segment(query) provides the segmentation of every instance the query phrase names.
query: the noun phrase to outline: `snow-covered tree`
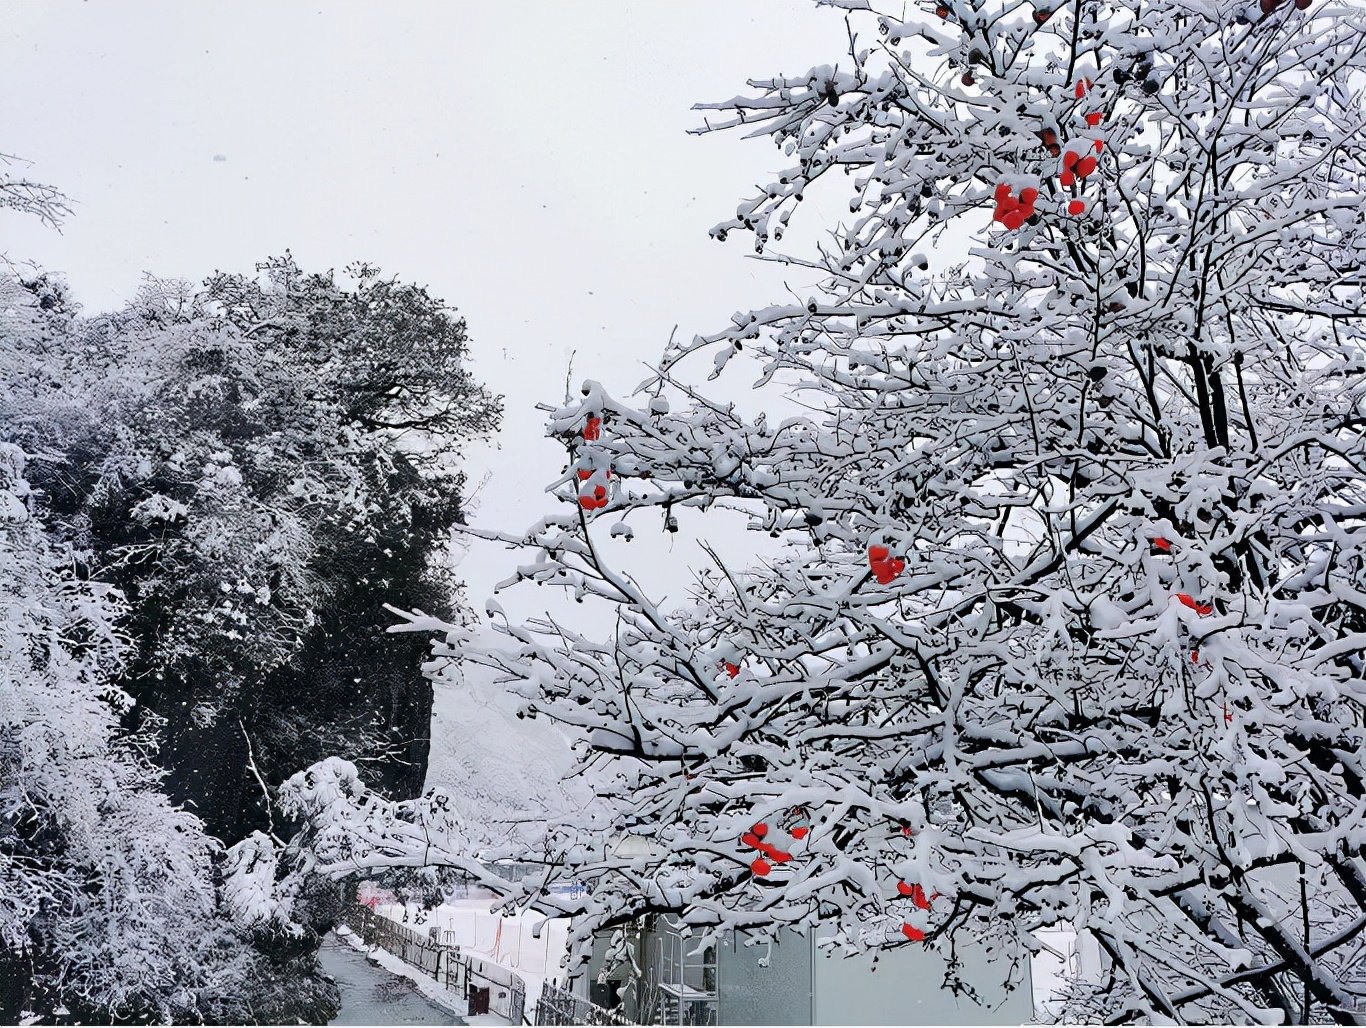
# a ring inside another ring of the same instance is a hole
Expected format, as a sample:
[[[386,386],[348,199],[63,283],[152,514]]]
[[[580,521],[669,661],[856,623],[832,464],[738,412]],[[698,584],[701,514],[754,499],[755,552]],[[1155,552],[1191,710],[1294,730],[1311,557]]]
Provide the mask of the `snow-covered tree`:
[[[211,976],[215,900],[211,861],[213,847],[197,818],[173,807],[159,789],[161,775],[146,757],[147,738],[119,738],[118,714],[128,706],[128,697],[110,684],[124,650],[116,628],[118,604],[108,587],[79,582],[30,514],[31,493],[23,476],[23,455],[11,444],[0,444],[0,964],[6,984],[0,1010],[17,1017],[15,1005],[48,1012],[59,1003],[85,1017],[158,1020],[195,1016],[197,998]]]
[[[431,691],[419,672],[422,641],[385,638],[385,602],[445,611],[455,590],[445,559],[449,528],[460,516],[459,447],[497,424],[498,404],[467,373],[465,323],[424,290],[357,265],[346,284],[330,274],[304,274],[288,256],[264,263],[256,276],[215,274],[203,287],[150,279],[132,305],[110,316],[80,317],[59,281],[47,275],[25,280],[40,315],[23,333],[11,332],[5,358],[13,387],[0,415],[0,435],[30,453],[29,473],[47,521],[79,554],[84,575],[118,586],[128,598],[123,625],[134,644],[121,680],[143,710],[157,715],[172,795],[193,802],[215,833],[231,843],[269,822],[261,791],[324,756],[340,754],[363,763],[369,781],[401,796],[421,789]]]
[[[726,331],[670,347],[639,403],[590,384],[550,422],[570,451],[557,511],[523,533],[484,533],[530,549],[516,576],[614,606],[616,630],[606,639],[550,621],[499,624],[513,645],[477,657],[506,672],[532,716],[548,716],[575,734],[596,801],[546,825],[546,880],[584,880],[583,930],[673,910],[698,932],[837,924],[837,947],[945,946],[966,933],[1011,958],[1034,947],[1033,930],[1065,922],[1100,945],[1107,973],[1072,987],[1070,1012],[1091,1021],[1366,1021],[1366,765],[1366,441],[1363,259],[1366,255],[1366,19],[1359,5],[1314,0],[1165,0],[1047,4],[953,0],[883,15],[849,0],[848,50],[835,64],[752,82],[752,93],[708,107],[708,127],[771,137],[788,165],[713,234],[749,236],[759,253],[821,283],[789,301],[739,314]],[[665,527],[714,536],[748,526],[779,537],[777,556],[743,568],[705,547],[692,603],[662,608],[648,568],[621,561],[618,543],[654,511]],[[360,817],[331,838],[333,866],[433,855],[430,813]],[[749,416],[688,376],[709,355],[711,380],[757,359],[760,385],[800,401],[792,417]],[[776,245],[806,198],[850,212],[821,242],[780,255]],[[443,824],[438,857],[477,871],[478,833]],[[452,655],[471,637],[449,628]]]
[[[294,953],[234,909],[221,912],[217,884],[221,848],[199,818],[170,802],[156,761],[158,719],[147,715],[138,731],[125,730],[136,701],[122,688],[130,657],[127,596],[82,574],[79,557],[39,515],[45,501],[28,479],[29,457],[11,442],[0,445],[0,1021],[16,1023],[25,1011],[49,1019],[63,1010],[80,1022],[156,1022],[277,1023],[331,1016],[337,1005],[337,988],[319,975],[308,943],[316,944],[320,907],[305,890],[289,926]],[[12,278],[0,278],[0,413],[27,405],[29,380],[50,313],[62,306],[57,282],[22,286]]]
[[[12,170],[29,163],[13,155],[0,153],[0,208],[35,216],[50,227],[57,228],[71,212],[69,200],[55,187],[35,181],[23,175],[15,175]]]

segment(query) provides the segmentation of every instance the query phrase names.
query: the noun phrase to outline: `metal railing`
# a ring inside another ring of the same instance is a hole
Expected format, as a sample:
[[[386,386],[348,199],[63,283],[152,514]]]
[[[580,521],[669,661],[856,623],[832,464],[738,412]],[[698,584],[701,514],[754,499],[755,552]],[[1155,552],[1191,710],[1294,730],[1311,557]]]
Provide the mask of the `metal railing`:
[[[597,1006],[547,982],[542,987],[535,1014],[535,1024],[539,1026],[584,1025],[613,1026],[627,1026],[635,1024],[622,1015]]]
[[[468,965],[461,955],[458,947],[442,943],[380,915],[364,905],[355,905],[347,908],[341,920],[368,946],[377,945],[431,977],[437,982],[461,996],[466,996],[468,981]]]

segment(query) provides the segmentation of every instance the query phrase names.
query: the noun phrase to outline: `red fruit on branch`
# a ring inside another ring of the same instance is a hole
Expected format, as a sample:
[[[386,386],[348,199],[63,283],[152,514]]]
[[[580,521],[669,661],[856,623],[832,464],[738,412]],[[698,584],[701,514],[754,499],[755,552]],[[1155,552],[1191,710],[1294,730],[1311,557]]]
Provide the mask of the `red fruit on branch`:
[[[583,433],[583,438],[588,441],[595,441],[600,438],[601,426],[601,419],[596,416],[590,415],[587,420]]]
[[[1091,80],[1083,78],[1077,82],[1075,89],[1075,97],[1079,99],[1085,96],[1086,92],[1090,90],[1093,84]]]
[[[1062,157],[1062,166],[1064,170],[1072,170],[1080,159],[1080,155],[1076,152],[1072,150],[1067,150]]]
[[[753,848],[758,848],[761,844],[762,840],[756,835],[751,832],[742,833],[741,840],[743,845]]]
[[[910,941],[917,942],[924,941],[925,935],[923,931],[909,924],[903,924],[902,928],[902,932]]]
[[[1031,208],[1039,196],[1038,189],[1031,187],[1026,187],[1020,191],[1019,197],[1021,204]]]
[[[1070,170],[1062,172],[1059,176],[1059,185],[1070,188],[1075,184],[1076,179],[1074,174]]]
[[[1213,606],[1208,604],[1203,604],[1194,599],[1190,594],[1181,593],[1176,596],[1181,603],[1191,609],[1195,610],[1199,615],[1203,616],[1213,612]]]
[[[1160,537],[1152,539],[1152,546],[1158,550],[1169,553],[1171,552],[1171,544],[1167,539]]]
[[[1093,112],[1087,114],[1085,117],[1088,126],[1094,127],[1100,124],[1103,118],[1103,112]]]
[[[1040,8],[1035,10],[1033,17],[1037,25],[1044,25],[1051,17],[1053,12],[1046,8]]]
[[[1079,199],[1075,199],[1069,202],[1067,210],[1070,215],[1078,216],[1084,213],[1086,209],[1086,203]]]
[[[588,479],[592,476],[592,471],[589,469],[579,469],[577,473],[578,478],[580,481],[584,481]]]
[[[808,827],[794,827],[790,833],[794,839],[800,841],[806,837],[810,830]]]
[[[722,666],[726,673],[732,678],[734,678],[738,676],[740,670],[738,665],[727,661],[723,661]]]
[[[951,13],[949,8],[945,4],[940,4],[935,7],[935,12],[938,17],[942,19],[948,19]]]
[[[902,896],[911,898],[912,902],[919,910],[930,910],[930,902],[927,898],[922,886],[918,884],[911,885],[903,881],[898,884],[898,891]]]
[[[870,548],[869,557],[869,563],[876,579],[879,583],[884,585],[888,584],[905,569],[905,562],[899,558],[893,559],[889,557],[889,552],[886,547],[879,546]]]
[[[768,832],[768,825],[765,823],[757,823],[751,828],[752,833],[762,839]]]
[[[751,864],[751,869],[754,874],[761,877],[768,875],[771,871],[772,867],[767,861],[762,858],[756,858]]]

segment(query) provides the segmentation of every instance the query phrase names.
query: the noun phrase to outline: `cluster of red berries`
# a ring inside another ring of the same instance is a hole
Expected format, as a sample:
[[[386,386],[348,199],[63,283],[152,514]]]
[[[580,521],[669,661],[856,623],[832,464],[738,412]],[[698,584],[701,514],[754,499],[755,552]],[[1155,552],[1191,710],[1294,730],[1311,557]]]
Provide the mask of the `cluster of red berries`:
[[[580,506],[587,510],[594,510],[606,506],[608,502],[608,491],[605,485],[600,483],[589,489],[587,485],[582,486],[578,499]],[[579,469],[577,473],[580,482],[586,483],[594,476],[595,472],[589,469]],[[611,471],[605,471],[601,473],[609,482],[611,477]]]
[[[719,662],[719,669],[724,671],[729,677],[734,678],[738,677],[740,670],[738,665],[729,661],[723,660]]]
[[[1090,143],[1095,154],[1087,154],[1085,150],[1069,149],[1061,154],[1058,181],[1061,186],[1070,189],[1097,171],[1098,163],[1096,155],[1103,151],[1104,144],[1100,138],[1093,138]],[[1074,97],[1079,100],[1084,99],[1093,87],[1091,79],[1082,78],[1075,84]],[[1087,205],[1084,200],[1074,197],[1069,203],[1067,208],[1069,215],[1078,216],[1085,212]],[[1099,126],[1104,117],[1101,111],[1090,111],[1083,116],[1088,127],[1093,129]]]
[[[1085,179],[1095,172],[1097,167],[1097,159],[1093,156],[1081,157],[1076,151],[1068,150],[1062,157],[1062,170],[1059,176],[1059,183],[1065,187],[1070,187],[1079,180]]]
[[[601,480],[590,487],[589,482],[599,474],[589,468],[580,468],[576,474],[581,484],[578,501],[582,508],[590,511],[605,507],[609,501],[607,484],[611,479],[611,470],[601,471]],[[596,415],[589,415],[582,433],[584,440],[590,442],[598,441],[601,436],[601,418]]]
[[[750,865],[752,872],[757,876],[762,877],[768,875],[772,870],[772,865],[786,863],[792,861],[792,855],[765,841],[764,837],[769,833],[769,826],[764,823],[756,823],[750,831],[741,835],[741,843],[761,853]],[[794,829],[792,834],[799,839],[805,836],[807,829]]]
[[[898,558],[891,558],[889,549],[885,546],[879,545],[871,545],[868,550],[868,558],[870,567],[879,583],[885,585],[894,580],[905,568],[905,562]]]
[[[897,886],[899,895],[910,898],[914,906],[921,910],[931,910],[931,897],[927,897],[922,886],[918,884],[911,885],[902,880]]]
[[[1018,197],[1014,196],[1011,187],[1004,182],[997,186],[995,193],[996,208],[992,220],[1002,223],[1008,230],[1013,231],[1021,227],[1027,219],[1034,215],[1034,204],[1039,194],[1037,189],[1028,186],[1020,190]]]
[[[1074,216],[1084,214],[1088,203],[1075,195],[1078,184],[1096,172],[1098,167],[1097,154],[1103,152],[1104,144],[1100,138],[1091,138],[1090,147],[1095,153],[1088,153],[1085,148],[1070,148],[1063,152],[1055,128],[1043,128],[1036,134],[1051,156],[1058,158],[1060,162],[1058,181],[1061,186],[1073,190],[1074,196],[1067,205],[1067,212]],[[1011,231],[1019,229],[1034,213],[1034,206],[1039,194],[1037,189],[1030,187],[1021,189],[1017,198],[1009,184],[1004,182],[997,185],[995,193],[996,207],[992,219]],[[1074,94],[1077,99],[1084,99],[1094,85],[1090,79],[1082,78],[1075,85]],[[1088,128],[1095,129],[1103,119],[1103,112],[1092,111],[1083,115]]]
[[[904,881],[899,881],[897,887],[898,892],[901,897],[908,898],[917,909],[924,911],[930,911],[932,900],[938,897],[938,893],[927,897],[922,886],[918,884],[910,884]],[[926,937],[925,932],[915,926],[904,922],[900,930],[911,942],[922,942]]]

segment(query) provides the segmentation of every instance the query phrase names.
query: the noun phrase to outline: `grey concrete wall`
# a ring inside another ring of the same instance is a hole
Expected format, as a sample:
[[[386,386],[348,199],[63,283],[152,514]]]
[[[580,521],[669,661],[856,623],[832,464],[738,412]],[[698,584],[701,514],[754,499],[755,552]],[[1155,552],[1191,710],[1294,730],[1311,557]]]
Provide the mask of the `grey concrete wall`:
[[[915,1025],[920,1024],[963,1025],[1022,1024],[1032,1019],[1032,1000],[1028,964],[1024,964],[1010,990],[1005,987],[1010,965],[1004,961],[991,961],[981,946],[960,944],[956,951],[962,965],[958,976],[969,982],[981,1003],[964,995],[956,996],[943,986],[948,962],[932,949],[906,946],[879,954],[876,960],[869,954],[846,958],[816,953],[813,963],[813,1024]]]
[[[908,946],[879,954],[876,959],[870,954],[847,958],[826,955],[812,937],[785,931],[774,944],[746,945],[742,935],[722,947],[719,956],[719,1018],[722,1025],[865,1024],[869,1025],[960,1024],[1023,1024],[1032,1018],[1032,994],[1027,963],[1020,968],[1007,989],[1010,967],[1002,960],[993,961],[982,947],[972,944],[958,945],[959,976],[970,983],[978,1001],[963,995],[956,996],[944,986],[948,961],[933,950]]]
[[[812,941],[791,931],[782,931],[777,942],[747,945],[748,937],[736,932],[718,951],[718,971],[719,993],[718,1016],[720,1025],[812,1025],[813,1000],[812,991]]]

